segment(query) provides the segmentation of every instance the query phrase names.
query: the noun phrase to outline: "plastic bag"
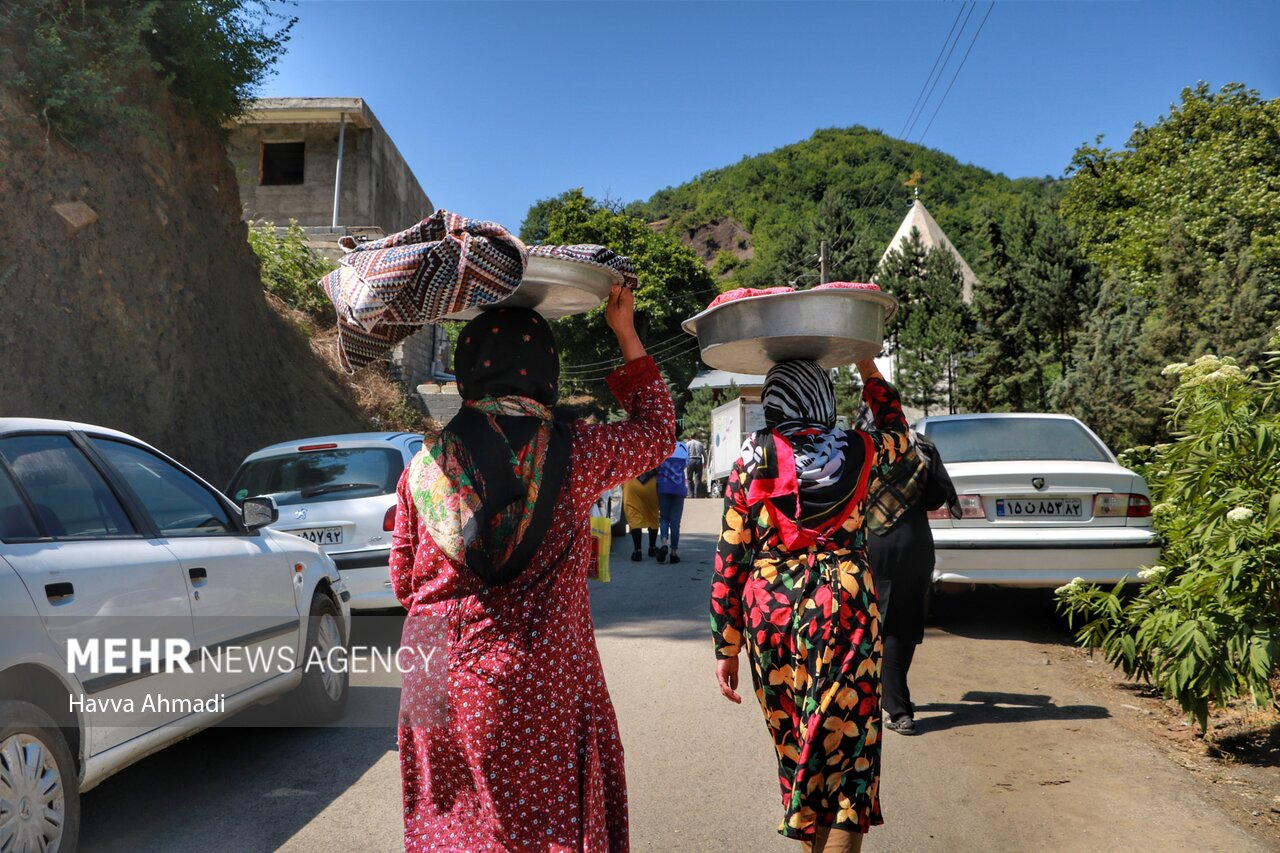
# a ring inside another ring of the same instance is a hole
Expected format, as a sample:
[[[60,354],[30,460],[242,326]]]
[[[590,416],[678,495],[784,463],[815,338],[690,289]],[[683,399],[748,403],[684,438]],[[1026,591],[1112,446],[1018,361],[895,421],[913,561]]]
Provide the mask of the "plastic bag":
[[[604,582],[611,581],[609,565],[609,558],[611,547],[611,519],[593,514],[591,518],[592,550],[591,562],[588,568],[588,579]]]

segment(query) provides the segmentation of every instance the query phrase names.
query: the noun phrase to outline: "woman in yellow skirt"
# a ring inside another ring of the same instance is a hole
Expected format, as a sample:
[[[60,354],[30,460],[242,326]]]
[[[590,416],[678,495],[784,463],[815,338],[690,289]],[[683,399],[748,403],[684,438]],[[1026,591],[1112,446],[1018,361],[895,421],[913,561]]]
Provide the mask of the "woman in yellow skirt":
[[[623,488],[624,513],[633,543],[632,561],[640,561],[642,557],[642,546],[641,529],[646,528],[649,534],[648,553],[652,558],[656,552],[656,544],[659,521],[659,507],[657,491],[656,469],[624,483]]]

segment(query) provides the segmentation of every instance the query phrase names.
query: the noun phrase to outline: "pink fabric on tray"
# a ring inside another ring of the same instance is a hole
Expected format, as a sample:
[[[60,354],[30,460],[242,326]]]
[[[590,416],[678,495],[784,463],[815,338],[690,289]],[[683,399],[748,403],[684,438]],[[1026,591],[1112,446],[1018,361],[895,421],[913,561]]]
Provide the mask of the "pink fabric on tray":
[[[862,290],[880,291],[878,285],[871,283],[843,282],[832,282],[819,285],[813,288],[814,290],[835,289]]]
[[[740,299],[761,296],[794,292],[794,288],[790,286],[777,286],[763,289],[739,288],[727,291],[719,295],[708,304],[708,309]]]

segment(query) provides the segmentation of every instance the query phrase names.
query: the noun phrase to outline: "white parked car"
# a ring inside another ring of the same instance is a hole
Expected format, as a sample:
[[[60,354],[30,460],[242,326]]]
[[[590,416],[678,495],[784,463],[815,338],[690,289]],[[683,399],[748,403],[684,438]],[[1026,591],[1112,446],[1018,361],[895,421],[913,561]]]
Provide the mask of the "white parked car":
[[[352,596],[352,609],[400,608],[389,581],[389,557],[397,503],[396,488],[403,470],[423,446],[424,436],[412,433],[384,432],[315,437],[273,445],[249,455],[234,476],[227,491],[238,503],[252,497],[272,497],[280,508],[280,520],[271,526],[314,542],[333,559]]]
[[[954,521],[944,508],[930,515],[936,555],[935,581],[1029,587],[1057,587],[1077,577],[1096,583],[1136,582],[1139,568],[1159,563],[1159,542],[1151,521],[1151,503],[1147,484],[1135,473],[1121,466],[1100,438],[1074,417],[1051,414],[973,414],[923,418],[915,427],[935,443],[958,492],[963,518]]]
[[[345,645],[349,622],[348,595],[331,560],[309,542],[262,527],[276,516],[271,501],[248,502],[242,513],[210,485],[145,443],[112,429],[60,421],[0,418],[0,850],[75,850],[78,838],[80,794],[137,760],[253,705],[289,694],[301,721],[334,720],[346,707],[349,676],[332,668],[303,666],[315,654],[324,659]]]

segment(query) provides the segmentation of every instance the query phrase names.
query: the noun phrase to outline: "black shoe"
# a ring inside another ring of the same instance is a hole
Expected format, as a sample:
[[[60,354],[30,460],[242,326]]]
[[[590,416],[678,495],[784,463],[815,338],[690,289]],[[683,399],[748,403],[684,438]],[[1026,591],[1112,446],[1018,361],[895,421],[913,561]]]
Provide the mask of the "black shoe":
[[[681,562],[680,557],[676,553],[672,552],[669,559],[669,564],[677,564]]]
[[[885,723],[886,728],[904,735],[914,735],[917,733],[916,724],[913,718],[907,715],[901,715]]]
[[[656,558],[658,563],[665,563],[668,555],[668,547],[664,545],[657,549]]]
[[[640,551],[636,549],[631,555],[631,560],[638,562],[642,560],[642,555]]]
[[[648,549],[648,556],[653,557],[656,555],[656,546],[650,545]]]

